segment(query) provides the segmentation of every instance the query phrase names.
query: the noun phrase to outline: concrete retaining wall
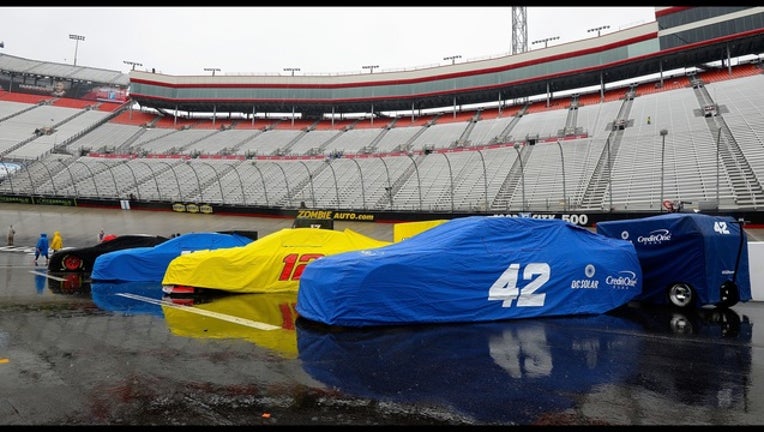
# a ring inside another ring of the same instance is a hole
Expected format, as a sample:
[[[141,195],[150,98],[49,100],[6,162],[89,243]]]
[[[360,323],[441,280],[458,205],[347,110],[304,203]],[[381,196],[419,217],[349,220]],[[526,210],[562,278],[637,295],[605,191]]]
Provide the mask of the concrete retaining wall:
[[[749,264],[751,283],[752,301],[764,301],[764,241],[748,241]]]

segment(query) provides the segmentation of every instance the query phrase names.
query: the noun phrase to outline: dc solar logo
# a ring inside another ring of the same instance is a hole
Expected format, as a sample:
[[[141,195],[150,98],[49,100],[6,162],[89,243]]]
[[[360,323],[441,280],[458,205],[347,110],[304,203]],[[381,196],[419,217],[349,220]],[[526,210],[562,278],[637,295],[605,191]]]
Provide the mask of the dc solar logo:
[[[621,238],[624,240],[628,240],[629,239],[629,235],[628,231],[623,231],[621,234]]]
[[[587,278],[591,278],[593,277],[595,273],[595,269],[594,265],[590,264],[587,264],[585,268],[585,274]]]

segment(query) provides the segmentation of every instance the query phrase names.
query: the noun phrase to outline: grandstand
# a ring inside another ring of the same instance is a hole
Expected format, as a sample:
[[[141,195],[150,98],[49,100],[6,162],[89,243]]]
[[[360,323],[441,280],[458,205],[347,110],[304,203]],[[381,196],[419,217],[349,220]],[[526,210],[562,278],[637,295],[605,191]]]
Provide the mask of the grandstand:
[[[40,62],[0,55],[0,76],[7,73],[10,85],[0,92],[0,157],[22,167],[0,182],[0,199],[5,202],[34,202],[108,206],[128,199],[134,208],[203,209],[208,212],[266,213],[293,212],[303,203],[315,209],[374,214],[381,219],[429,218],[470,214],[587,214],[586,220],[666,211],[664,201],[685,203],[687,209],[738,214],[757,224],[764,197],[761,176],[764,170],[764,77],[757,51],[764,36],[761,32],[739,31],[738,57],[697,63],[716,51],[718,42],[711,39],[685,51],[669,46],[628,60],[632,65],[603,66],[596,76],[603,84],[592,89],[586,76],[560,71],[558,88],[565,91],[505,95],[496,104],[494,90],[455,91],[447,97],[421,96],[404,115],[393,110],[401,107],[397,95],[374,100],[366,113],[356,117],[335,114],[359,109],[361,103],[311,101],[310,89],[300,96],[305,102],[257,100],[256,104],[302,115],[289,117],[255,113],[251,104],[221,100],[210,110],[208,98],[188,99],[178,91],[177,109],[170,110],[151,96],[152,87],[170,86],[181,78],[135,71],[130,74],[131,97],[96,97],[94,89],[79,89],[73,97],[34,95],[12,88],[16,69],[42,67]],[[677,34],[658,27],[658,22],[616,33],[596,43],[652,46]],[[748,12],[761,21],[763,13],[756,8],[715,8],[717,19],[735,23],[738,15]],[[92,71],[100,88],[124,89],[125,78],[97,69]],[[495,70],[506,66],[507,86],[523,72],[515,69],[516,55],[511,58],[486,60]],[[637,75],[658,59],[660,65],[682,65],[681,72]],[[226,77],[194,77],[199,95]],[[657,8],[656,15],[675,20],[689,8]],[[443,71],[413,71],[418,78],[427,73],[436,83]],[[540,77],[522,91],[534,92],[546,78]],[[217,113],[207,117],[192,116],[195,110]],[[443,103],[460,97],[475,104]],[[475,64],[473,74],[482,73],[487,65]],[[628,80],[602,82],[605,75]],[[727,24],[728,41],[737,33]],[[343,77],[317,77],[312,83]],[[580,42],[591,52],[593,41]],[[536,61],[555,63],[543,56]]]

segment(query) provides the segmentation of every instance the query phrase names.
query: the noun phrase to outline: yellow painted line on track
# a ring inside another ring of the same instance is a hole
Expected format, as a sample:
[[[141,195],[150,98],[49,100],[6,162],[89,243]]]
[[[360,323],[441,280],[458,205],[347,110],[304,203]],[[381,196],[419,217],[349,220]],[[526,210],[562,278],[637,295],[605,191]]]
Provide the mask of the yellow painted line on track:
[[[281,327],[261,322],[254,321],[239,317],[206,310],[190,306],[179,305],[169,301],[159,300],[153,298],[127,293],[117,293],[117,295],[135,300],[171,308],[214,318],[233,323],[253,328],[260,330],[264,330],[268,331],[280,329]]]

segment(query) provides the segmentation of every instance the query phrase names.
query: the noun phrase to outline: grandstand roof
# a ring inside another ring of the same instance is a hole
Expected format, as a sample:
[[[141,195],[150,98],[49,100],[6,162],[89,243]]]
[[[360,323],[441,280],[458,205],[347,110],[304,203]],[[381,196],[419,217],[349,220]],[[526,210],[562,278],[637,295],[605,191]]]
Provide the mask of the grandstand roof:
[[[10,55],[0,53],[0,74],[18,74],[42,77],[50,77],[58,79],[73,80],[89,82],[106,85],[119,86],[126,88],[129,84],[129,75],[123,73],[119,71],[89,67],[27,59]]]

